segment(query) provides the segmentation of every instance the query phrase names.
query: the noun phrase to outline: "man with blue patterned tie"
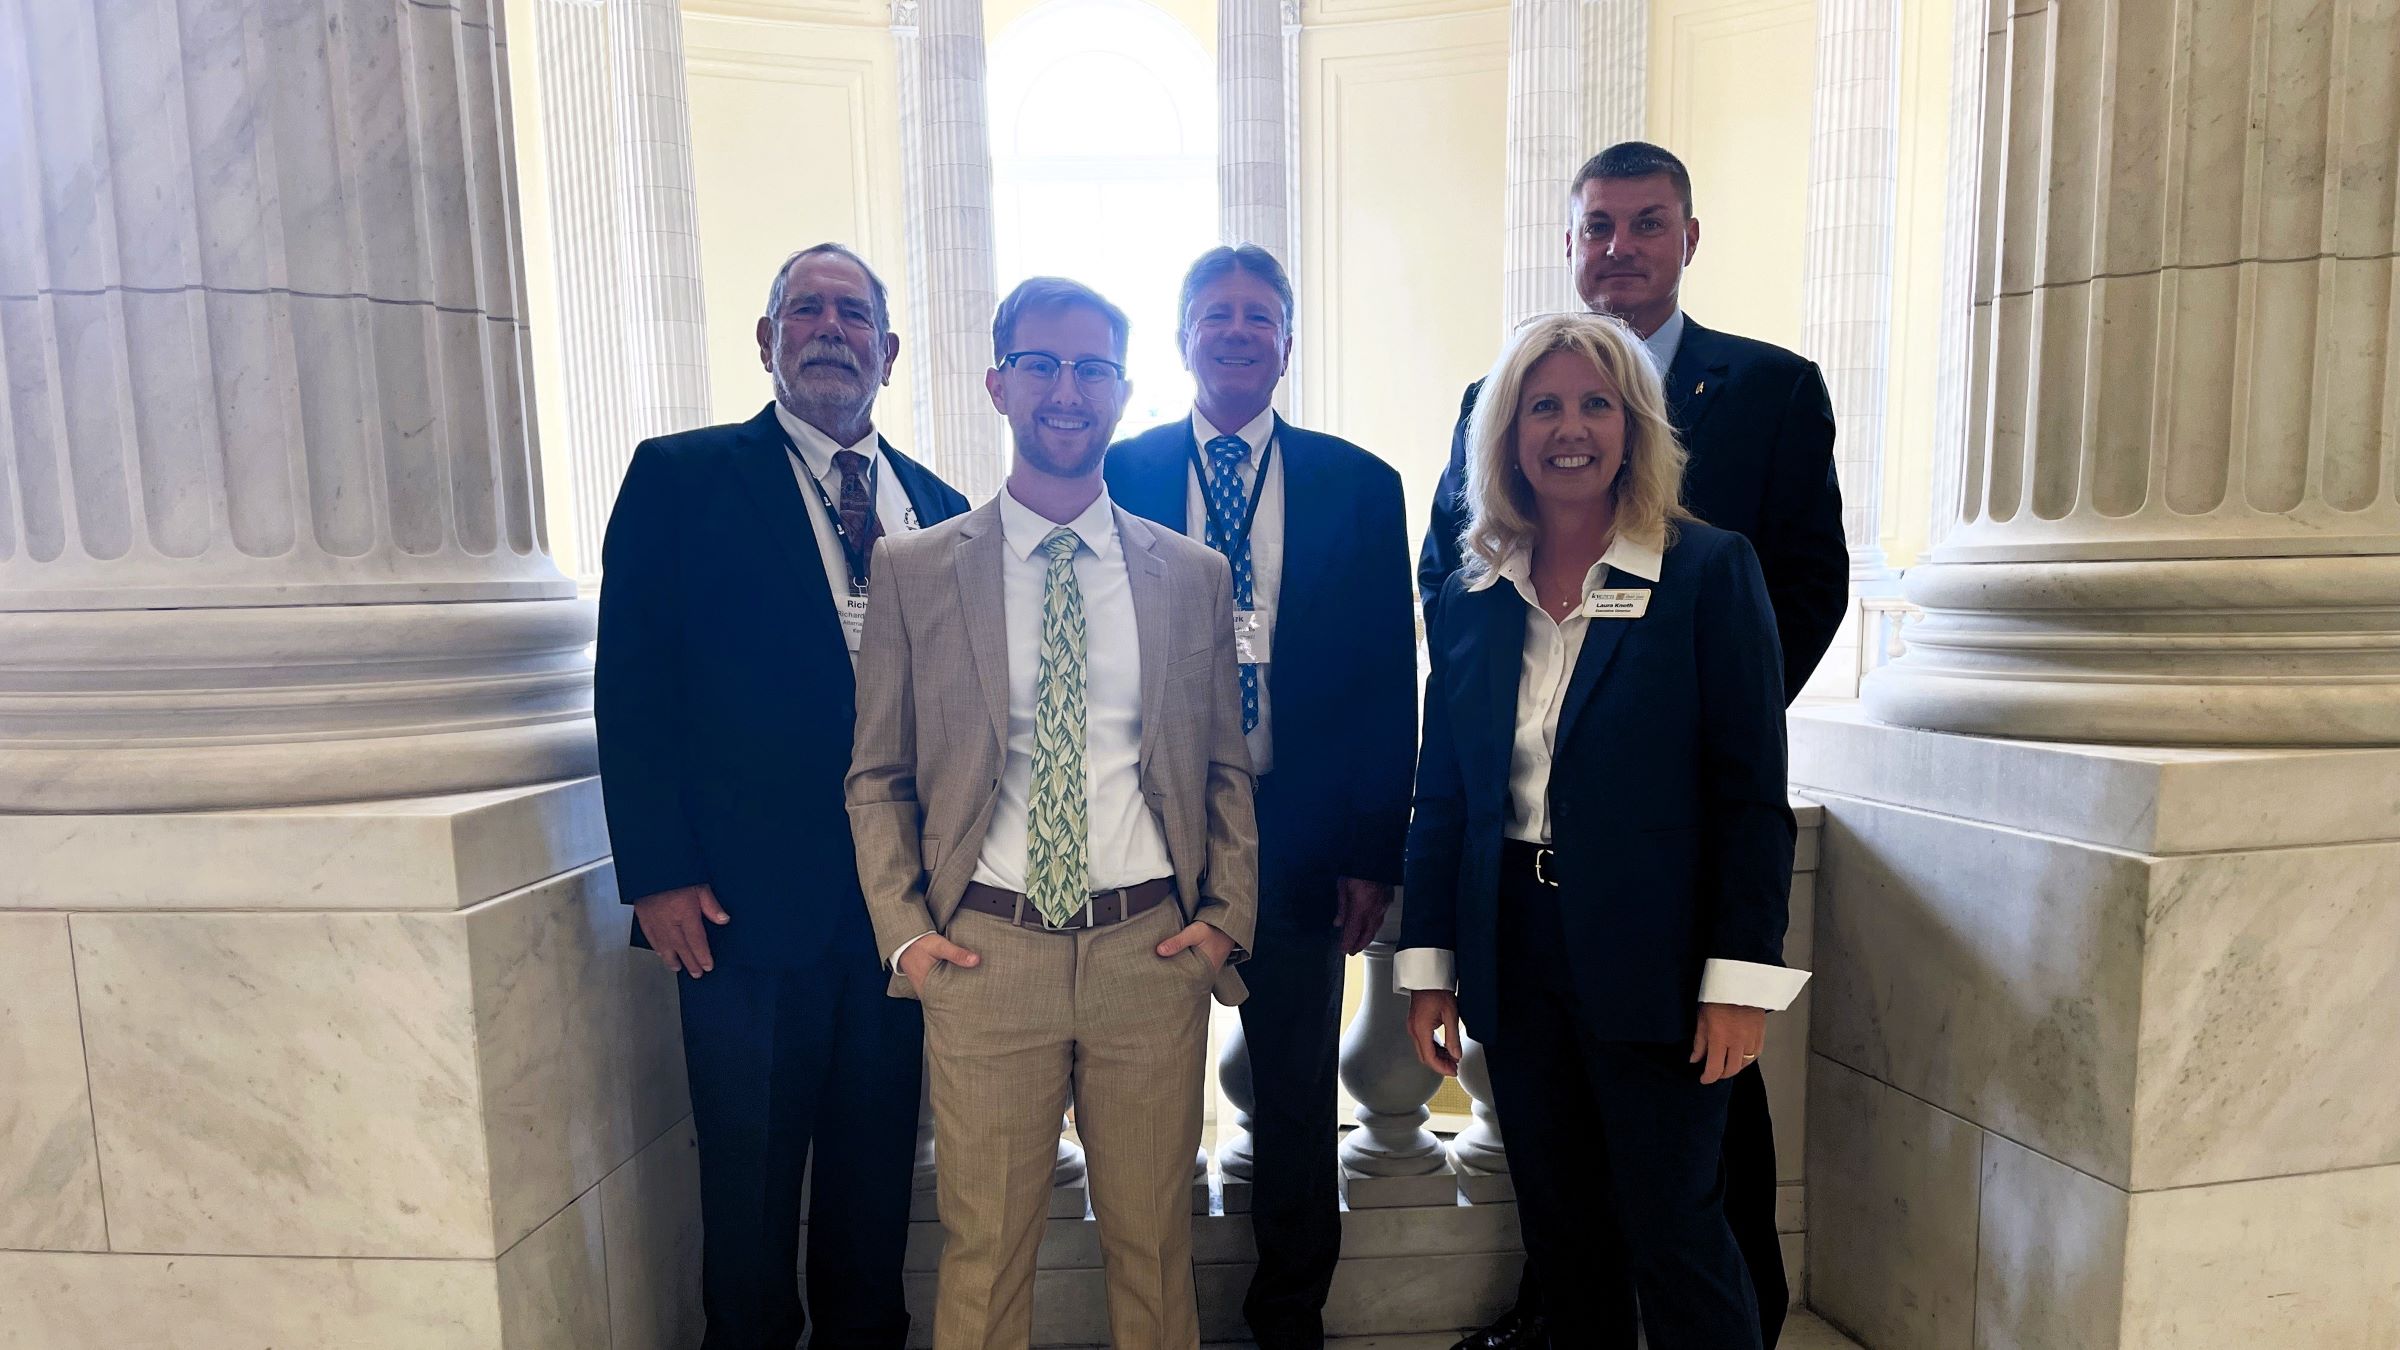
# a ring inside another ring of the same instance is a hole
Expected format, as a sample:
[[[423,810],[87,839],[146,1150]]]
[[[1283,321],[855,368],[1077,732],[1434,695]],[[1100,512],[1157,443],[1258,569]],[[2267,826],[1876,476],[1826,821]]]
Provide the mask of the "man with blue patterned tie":
[[[1123,1350],[1197,1350],[1198,1326],[1191,1261],[1190,1168],[1199,1143],[1209,993],[1239,1003],[1243,981],[1228,965],[1252,946],[1257,841],[1234,655],[1233,594],[1222,557],[1118,509],[1100,480],[1101,461],[1125,401],[1126,318],[1115,306],[1076,282],[1035,277],[999,306],[987,390],[1013,427],[1015,464],[999,498],[940,527],[886,540],[877,552],[861,658],[859,728],[847,795],[865,904],[894,972],[891,993],[923,1002],[944,1240],[934,1330],[936,1350],[1021,1350],[1030,1342],[1032,1285],[1062,1110],[1074,1104],[1106,1268],[1112,1344]]]
[[[1415,649],[1405,512],[1398,473],[1352,443],[1285,423],[1269,406],[1292,351],[1292,290],[1280,264],[1266,250],[1246,245],[1211,249],[1189,269],[1182,288],[1180,347],[1198,388],[1193,413],[1111,447],[1106,471],[1110,492],[1123,507],[1225,553],[1232,570],[1240,660],[1240,711],[1258,781],[1261,941],[1243,971],[1251,996],[1241,1007],[1256,1102],[1252,1118],[1254,1231],[1260,1260],[1243,1309],[1261,1350],[1313,1350],[1323,1344],[1322,1310],[1340,1253],[1336,1111],[1338,1036],[1345,954],[1360,952],[1379,931],[1401,870],[1415,752]]]

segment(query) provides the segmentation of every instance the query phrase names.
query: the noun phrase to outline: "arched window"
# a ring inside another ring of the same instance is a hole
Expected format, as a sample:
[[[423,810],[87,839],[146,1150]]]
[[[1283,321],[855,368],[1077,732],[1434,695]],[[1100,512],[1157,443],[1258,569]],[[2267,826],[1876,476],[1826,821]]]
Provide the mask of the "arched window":
[[[1129,365],[1134,388],[1119,431],[1126,435],[1188,412],[1193,389],[1176,348],[1176,294],[1184,266],[1217,241],[1216,124],[1213,66],[1205,50],[1178,21],[1144,0],[1050,0],[1007,26],[990,44],[988,81],[994,172],[996,270],[1002,295],[1028,275],[1062,275],[1087,283],[1124,308],[1133,322]]]

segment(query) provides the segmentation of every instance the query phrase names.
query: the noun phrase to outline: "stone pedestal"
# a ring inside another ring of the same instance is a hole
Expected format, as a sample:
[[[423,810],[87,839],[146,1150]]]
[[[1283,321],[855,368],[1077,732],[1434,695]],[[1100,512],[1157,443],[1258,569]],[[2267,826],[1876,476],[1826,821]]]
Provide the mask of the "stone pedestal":
[[[148,1350],[254,1350],[261,1345],[480,1350],[666,1350],[696,1343],[698,1184],[672,982],[651,956],[629,950],[592,779],[529,788],[348,806],[150,816],[0,816],[0,1064],[15,1065],[0,1129],[0,1345]]]
[[[2379,1347],[2400,1343],[2400,1289],[2389,1254],[2400,1249],[2400,1079],[2381,1068],[2400,1060],[2400,818],[2400,750],[2131,749],[1964,737],[1878,725],[1849,710],[1801,712],[1793,721],[1794,780],[1824,805],[1808,1135],[1810,1302],[1873,1350],[2040,1346],[2044,1350],[2212,1350],[2266,1346]]]

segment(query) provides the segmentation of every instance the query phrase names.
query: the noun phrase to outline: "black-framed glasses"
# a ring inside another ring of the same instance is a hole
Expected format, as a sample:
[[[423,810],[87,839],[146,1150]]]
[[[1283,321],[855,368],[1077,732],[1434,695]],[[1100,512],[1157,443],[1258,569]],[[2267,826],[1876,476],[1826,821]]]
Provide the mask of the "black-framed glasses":
[[[1126,369],[1121,363],[1104,358],[1089,357],[1070,362],[1048,352],[1034,351],[1014,351],[1004,355],[999,363],[1002,368],[1018,371],[1041,384],[1048,385],[1055,381],[1062,369],[1071,368],[1079,387],[1094,390],[1102,389],[1125,379]]]

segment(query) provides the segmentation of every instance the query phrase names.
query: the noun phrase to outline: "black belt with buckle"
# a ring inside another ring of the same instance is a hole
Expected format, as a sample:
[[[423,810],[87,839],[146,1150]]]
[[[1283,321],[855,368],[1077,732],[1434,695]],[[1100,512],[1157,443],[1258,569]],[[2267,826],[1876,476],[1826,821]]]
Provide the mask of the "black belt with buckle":
[[[1062,925],[1050,926],[1030,900],[1018,892],[970,882],[960,902],[960,908],[994,916],[1023,927],[1052,932],[1072,931],[1113,925],[1141,915],[1174,895],[1176,886],[1170,876],[1093,894],[1087,906]]]
[[[1555,889],[1559,887],[1555,850],[1549,846],[1506,838],[1503,843],[1502,860],[1502,874],[1528,878],[1547,888]]]

